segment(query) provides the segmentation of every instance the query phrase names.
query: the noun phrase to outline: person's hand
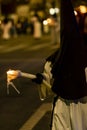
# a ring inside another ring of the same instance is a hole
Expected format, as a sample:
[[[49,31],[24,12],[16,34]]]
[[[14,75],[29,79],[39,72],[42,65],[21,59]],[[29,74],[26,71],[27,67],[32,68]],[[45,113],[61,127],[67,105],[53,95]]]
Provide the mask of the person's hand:
[[[36,76],[36,78],[32,79],[32,81],[38,84],[41,84],[44,78],[44,77],[41,73],[37,73]]]

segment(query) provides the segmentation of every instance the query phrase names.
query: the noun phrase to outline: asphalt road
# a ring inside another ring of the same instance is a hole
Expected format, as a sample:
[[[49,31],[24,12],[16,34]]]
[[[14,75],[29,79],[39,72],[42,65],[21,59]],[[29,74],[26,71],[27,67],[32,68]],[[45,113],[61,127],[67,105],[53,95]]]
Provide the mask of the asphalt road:
[[[20,94],[19,95],[11,85],[9,88],[10,92],[8,96],[7,91],[7,76],[6,74],[7,70],[12,69],[16,69],[20,70],[24,72],[36,74],[37,72],[41,72],[43,71],[43,67],[45,62],[45,58],[52,53],[58,48],[58,46],[52,45],[50,43],[50,36],[43,36],[42,39],[36,41],[32,36],[20,36],[15,39],[13,39],[13,38],[8,41],[4,41],[3,39],[0,39],[0,130],[45,130],[49,130],[50,116],[50,112],[51,108],[49,108],[50,105],[52,101],[52,99],[51,97],[42,102],[40,100],[38,92],[37,85],[34,83],[29,79],[21,77],[14,80],[13,82],[18,90],[20,91]],[[27,126],[26,124],[27,122]]]

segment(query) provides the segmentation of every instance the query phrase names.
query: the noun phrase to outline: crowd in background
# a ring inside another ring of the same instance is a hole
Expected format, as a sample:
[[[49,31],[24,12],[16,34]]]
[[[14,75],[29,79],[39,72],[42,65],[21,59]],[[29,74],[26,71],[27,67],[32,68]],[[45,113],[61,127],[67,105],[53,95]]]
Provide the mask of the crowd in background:
[[[12,37],[16,38],[18,36],[22,34],[24,35],[29,34],[29,35],[33,35],[34,39],[40,39],[42,36],[44,32],[43,21],[37,16],[39,15],[37,15],[33,16],[29,21],[28,19],[24,17],[20,18],[19,18],[15,23],[13,19],[6,17],[3,19],[0,25],[0,37],[1,37],[6,40],[7,40]],[[51,21],[48,26],[49,26],[49,31],[51,38],[51,43],[57,45],[55,44],[60,43],[60,21],[59,17],[58,17],[55,15],[50,17]],[[78,15],[77,13],[76,17],[78,24],[79,28],[84,39],[85,43],[87,43],[87,13],[83,14],[80,14],[78,11]]]
[[[24,35],[28,34],[33,36],[34,39],[39,39],[41,38],[43,34],[47,34],[49,33],[51,37],[51,44],[56,45],[59,43],[59,33],[57,33],[61,30],[59,30],[60,28],[58,27],[60,27],[59,23],[58,18],[56,15],[50,16],[50,23],[48,23],[49,28],[47,33],[46,31],[45,33],[44,29],[45,24],[44,26],[43,21],[44,20],[39,19],[41,18],[37,16],[39,15],[35,15],[32,17],[31,18],[29,21],[27,18],[23,17],[18,19],[17,22],[14,22],[14,20],[10,18],[6,17],[3,20],[0,25],[0,30],[1,38],[5,39],[6,40],[10,39],[12,37],[16,38],[17,37],[22,34]]]
[[[14,21],[12,18],[5,17],[1,22],[0,27],[0,35],[2,38],[7,40],[12,37],[17,37],[17,36],[22,34],[26,35],[24,34],[29,34],[34,36],[34,38],[39,39],[41,36],[43,32],[42,26],[42,22],[40,21],[39,17],[34,16],[30,21],[26,18],[24,17],[18,19],[16,23]],[[37,31],[38,29],[38,33]]]

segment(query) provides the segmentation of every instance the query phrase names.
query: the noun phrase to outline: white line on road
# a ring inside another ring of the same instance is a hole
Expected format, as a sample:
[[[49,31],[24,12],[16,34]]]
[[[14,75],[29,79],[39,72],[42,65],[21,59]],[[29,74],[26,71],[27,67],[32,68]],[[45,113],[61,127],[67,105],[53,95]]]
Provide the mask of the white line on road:
[[[46,112],[51,110],[52,104],[50,103],[44,103],[46,104],[42,104],[36,111],[27,121],[20,129],[21,130],[32,130],[34,127],[40,120],[45,114]]]
[[[25,44],[21,44],[16,46],[15,45],[9,46],[11,47],[3,45],[1,49],[0,47],[0,53],[4,53],[11,52],[17,50],[23,49],[29,47]],[[2,50],[2,48],[3,48],[3,49]]]
[[[22,49],[28,51],[35,51],[39,49],[44,49],[42,48],[50,47],[49,44],[45,43],[46,44],[33,45],[34,46],[30,45],[30,46],[26,44],[20,44],[16,46],[14,45],[10,46],[4,45],[0,46],[0,53],[4,53],[11,52]]]
[[[49,44],[45,43],[46,44],[40,44],[29,47],[31,48],[26,48],[26,50],[28,50],[32,51],[36,50],[47,47],[50,47]]]

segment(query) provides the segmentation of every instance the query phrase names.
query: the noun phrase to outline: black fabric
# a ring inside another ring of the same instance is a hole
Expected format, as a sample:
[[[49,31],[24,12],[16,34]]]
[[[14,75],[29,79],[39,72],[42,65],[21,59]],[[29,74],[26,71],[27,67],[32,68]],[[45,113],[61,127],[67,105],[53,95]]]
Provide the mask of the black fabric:
[[[59,52],[59,49],[57,50],[52,54],[46,58],[46,61],[51,61],[52,65],[53,65]]]
[[[72,4],[70,0],[61,0],[60,16],[61,34],[60,40],[61,44],[60,45],[60,49],[55,61],[53,65],[52,72],[54,78],[54,82],[52,88],[52,89],[55,93],[63,98],[70,99],[77,99],[87,95],[87,86],[85,78],[85,72],[84,70],[87,65],[86,56],[85,58],[86,54],[84,47],[84,46],[81,35],[80,34],[74,13],[74,10]]]
[[[37,73],[36,76],[36,78],[32,79],[32,82],[34,82],[38,84],[41,84],[44,78],[42,74],[41,73]]]

